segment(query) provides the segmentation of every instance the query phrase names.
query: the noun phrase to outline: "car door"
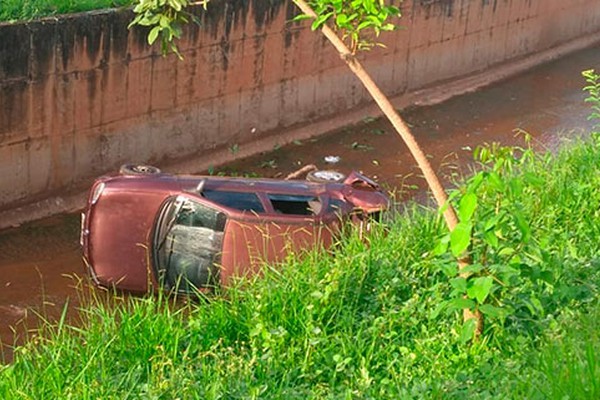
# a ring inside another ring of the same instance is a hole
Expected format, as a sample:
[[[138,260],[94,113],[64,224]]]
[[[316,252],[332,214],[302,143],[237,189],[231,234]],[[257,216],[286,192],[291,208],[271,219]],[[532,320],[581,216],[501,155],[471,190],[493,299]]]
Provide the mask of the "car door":
[[[335,226],[338,221],[333,214],[328,218],[324,218],[320,215],[324,200],[313,194],[297,194],[263,193],[261,196],[266,207],[264,213],[247,213],[240,215],[232,215],[229,219],[224,239],[221,278],[222,283],[228,284],[229,279],[233,276],[251,275],[259,272],[264,264],[281,263],[291,252],[298,253],[321,245],[326,247],[331,244]]]

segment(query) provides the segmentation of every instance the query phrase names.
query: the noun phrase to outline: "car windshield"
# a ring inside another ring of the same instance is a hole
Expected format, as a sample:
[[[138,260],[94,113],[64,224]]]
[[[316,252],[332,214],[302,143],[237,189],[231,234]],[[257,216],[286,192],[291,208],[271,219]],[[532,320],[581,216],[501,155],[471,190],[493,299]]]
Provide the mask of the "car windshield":
[[[154,245],[154,251],[156,266],[159,278],[163,284],[179,292],[190,292],[197,288],[201,288],[215,285],[219,274],[218,265],[221,256],[223,235],[226,219],[224,214],[210,207],[183,196],[179,196],[169,202],[163,209],[159,222],[160,226],[155,237]]]

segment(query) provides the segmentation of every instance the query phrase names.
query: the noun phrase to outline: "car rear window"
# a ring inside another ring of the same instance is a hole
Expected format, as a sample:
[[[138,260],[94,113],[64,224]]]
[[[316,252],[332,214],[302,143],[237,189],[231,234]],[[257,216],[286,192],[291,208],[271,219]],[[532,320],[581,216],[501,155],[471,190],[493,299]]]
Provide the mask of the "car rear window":
[[[264,213],[264,208],[259,198],[255,193],[241,192],[225,191],[205,190],[201,192],[204,197],[218,204],[234,209],[244,211],[249,211],[259,213]]]
[[[295,195],[268,194],[268,197],[271,202],[274,209],[277,213],[296,215],[316,215],[320,213],[321,209],[321,203],[318,197],[313,196]]]

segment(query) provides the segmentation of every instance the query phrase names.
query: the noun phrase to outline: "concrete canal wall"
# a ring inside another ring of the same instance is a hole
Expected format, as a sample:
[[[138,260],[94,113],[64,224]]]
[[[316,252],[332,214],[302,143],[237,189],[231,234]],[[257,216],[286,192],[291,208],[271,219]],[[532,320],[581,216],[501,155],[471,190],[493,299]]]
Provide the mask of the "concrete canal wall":
[[[126,29],[131,17],[130,11],[102,11],[27,23],[0,25],[0,210],[6,210],[62,193],[128,161],[168,164],[173,160],[191,159],[203,166],[220,163],[231,154],[226,149],[235,143],[244,155],[301,136],[312,135],[353,120],[364,110],[373,111],[369,97],[325,40],[305,24],[288,22],[297,12],[291,0],[212,0],[201,26],[189,25],[180,44],[184,62],[172,56],[163,58],[156,47],[147,47],[144,31]],[[491,71],[499,65],[519,64],[525,57],[537,54],[558,54],[600,40],[600,1],[572,0],[410,0],[402,3],[402,29],[382,37],[388,48],[374,50],[366,55],[365,66],[389,95],[407,101],[415,91]]]

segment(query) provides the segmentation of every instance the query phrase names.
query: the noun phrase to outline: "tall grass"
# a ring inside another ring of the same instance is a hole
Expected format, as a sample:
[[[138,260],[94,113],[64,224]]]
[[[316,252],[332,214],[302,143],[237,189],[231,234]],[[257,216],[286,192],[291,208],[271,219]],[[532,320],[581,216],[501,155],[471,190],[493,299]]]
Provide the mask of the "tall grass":
[[[600,307],[596,306],[587,313],[583,313],[576,311],[565,315],[548,332],[538,354],[534,358],[533,362],[539,373],[540,380],[536,381],[537,391],[546,399],[600,399]]]
[[[28,20],[53,15],[117,7],[128,6],[133,4],[133,0],[0,0],[0,21]]]

